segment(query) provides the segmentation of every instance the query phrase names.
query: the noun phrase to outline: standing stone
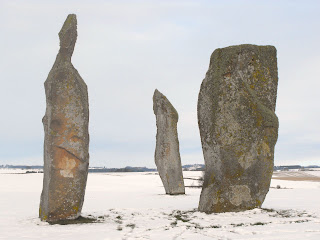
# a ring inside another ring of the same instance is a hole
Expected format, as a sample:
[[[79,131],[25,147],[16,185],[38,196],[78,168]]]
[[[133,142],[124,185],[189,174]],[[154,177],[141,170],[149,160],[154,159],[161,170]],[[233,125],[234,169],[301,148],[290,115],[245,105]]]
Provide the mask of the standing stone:
[[[211,56],[210,65],[205,78],[202,83],[198,100],[198,120],[204,157],[206,166],[204,182],[199,204],[199,211],[208,213],[217,212],[241,211],[261,206],[269,189],[271,179],[273,171],[274,149],[278,135],[278,119],[275,113],[278,80],[276,50],[273,46],[240,45],[215,50]]]
[[[87,178],[89,161],[89,155],[88,151],[89,143],[88,125],[89,117],[89,112],[87,86],[71,62],[71,57],[73,53],[77,37],[77,24],[76,15],[69,14],[59,34],[60,42],[60,49],[55,62],[45,82],[46,102],[46,113],[43,119],[44,130],[45,134],[44,145],[44,172],[43,187],[40,204],[39,215],[42,220],[50,222],[68,219],[75,219],[80,216],[81,211],[83,204]]]
[[[166,193],[171,195],[184,194],[185,192],[180,155],[179,150],[179,144],[177,130],[178,114],[176,110],[168,100],[165,96],[156,89],[153,96],[153,109],[156,116],[157,134],[156,138],[155,161],[157,168],[165,189]]]

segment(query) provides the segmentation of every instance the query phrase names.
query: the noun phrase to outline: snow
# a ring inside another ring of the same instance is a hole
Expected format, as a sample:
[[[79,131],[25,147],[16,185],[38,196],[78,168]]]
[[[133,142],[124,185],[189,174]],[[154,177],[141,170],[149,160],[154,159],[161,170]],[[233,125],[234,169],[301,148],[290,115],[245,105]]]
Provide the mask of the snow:
[[[186,189],[186,195],[176,196],[168,196],[164,194],[164,190],[159,176],[155,173],[89,173],[84,206],[81,214],[86,217],[91,216],[102,220],[98,223],[65,225],[51,225],[38,219],[38,211],[43,175],[39,173],[23,174],[10,174],[0,171],[0,239],[75,239],[79,240],[92,239],[212,239],[320,239],[320,181],[289,181],[276,179],[272,180],[270,190],[261,209],[255,209],[248,211],[235,213],[205,214],[196,211],[199,199],[201,188],[196,188],[201,172],[184,172],[185,181]],[[279,184],[281,189],[276,189]],[[310,175],[312,171],[306,173]]]
[[[0,174],[24,174],[31,171],[36,172],[42,172],[42,169],[30,169],[20,168],[22,169],[18,168],[0,168]]]

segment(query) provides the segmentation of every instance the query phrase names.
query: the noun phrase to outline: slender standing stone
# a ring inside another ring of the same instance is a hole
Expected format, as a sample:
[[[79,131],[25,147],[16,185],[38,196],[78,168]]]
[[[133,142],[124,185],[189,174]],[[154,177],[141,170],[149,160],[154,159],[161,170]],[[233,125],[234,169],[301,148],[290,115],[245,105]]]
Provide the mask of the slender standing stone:
[[[89,160],[89,136],[88,132],[89,112],[87,87],[85,83],[71,63],[71,57],[73,53],[77,37],[77,24],[76,15],[69,14],[59,34],[60,42],[60,49],[55,62],[45,82],[46,102],[46,112],[43,121],[45,135],[44,144],[44,171],[43,188],[41,196],[39,215],[42,220],[50,222],[68,219],[75,219],[80,216],[81,211],[83,204],[87,179]]]
[[[155,161],[157,168],[165,189],[166,193],[171,195],[184,194],[185,192],[180,155],[179,150],[179,144],[177,131],[178,113],[172,105],[165,96],[156,89],[153,96],[153,109],[156,116],[157,134],[156,138]]]
[[[217,212],[240,211],[260,207],[264,200],[269,188],[273,171],[274,149],[278,135],[278,119],[275,113],[278,80],[276,50],[274,46],[240,45],[215,50],[211,56],[209,68],[201,86],[198,102],[198,120],[204,157],[206,166],[204,182],[199,204],[199,211],[208,213]]]

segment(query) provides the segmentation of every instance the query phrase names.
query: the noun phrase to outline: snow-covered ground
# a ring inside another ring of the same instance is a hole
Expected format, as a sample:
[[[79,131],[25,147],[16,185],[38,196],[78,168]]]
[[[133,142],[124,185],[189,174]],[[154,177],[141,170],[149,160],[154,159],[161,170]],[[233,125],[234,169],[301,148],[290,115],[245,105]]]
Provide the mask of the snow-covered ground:
[[[276,179],[272,179],[271,188],[262,208],[238,213],[206,214],[196,211],[201,189],[193,187],[198,185],[198,181],[193,179],[199,178],[202,172],[184,172],[186,189],[186,195],[180,196],[165,196],[160,177],[154,173],[93,173],[89,174],[85,200],[82,216],[99,218],[99,223],[64,225],[50,225],[38,219],[38,209],[43,177],[42,173],[20,174],[9,174],[9,172],[0,171],[0,239],[69,239],[86,240],[107,239],[207,239],[320,239],[320,181],[289,181]],[[319,178],[319,173],[310,172],[302,172]],[[274,177],[282,177],[277,173]]]

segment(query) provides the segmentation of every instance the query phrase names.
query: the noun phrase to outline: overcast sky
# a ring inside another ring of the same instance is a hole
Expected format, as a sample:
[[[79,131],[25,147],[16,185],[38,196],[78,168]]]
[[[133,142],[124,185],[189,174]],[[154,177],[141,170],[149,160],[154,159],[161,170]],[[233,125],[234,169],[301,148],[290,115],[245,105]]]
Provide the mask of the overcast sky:
[[[296,164],[320,164],[320,109],[319,105],[320,71],[320,1],[269,0],[235,1],[176,1],[172,0],[146,1],[95,0],[85,1],[0,0],[0,101],[1,107],[0,130],[0,164],[43,165],[43,128],[41,120],[45,112],[45,94],[43,84],[55,60],[59,47],[58,33],[69,12],[77,14],[78,24],[78,38],[72,60],[73,64],[87,84],[89,93],[90,121],[90,165],[112,167],[137,166],[155,167],[154,155],[156,128],[152,105],[152,98],[155,87],[165,94],[179,113],[178,131],[182,164],[203,163],[203,158],[197,121],[197,101],[200,85],[208,68],[210,55],[215,49],[240,44],[274,45],[278,52],[278,62],[279,80],[276,113],[280,120],[279,137],[275,150],[275,165]]]

